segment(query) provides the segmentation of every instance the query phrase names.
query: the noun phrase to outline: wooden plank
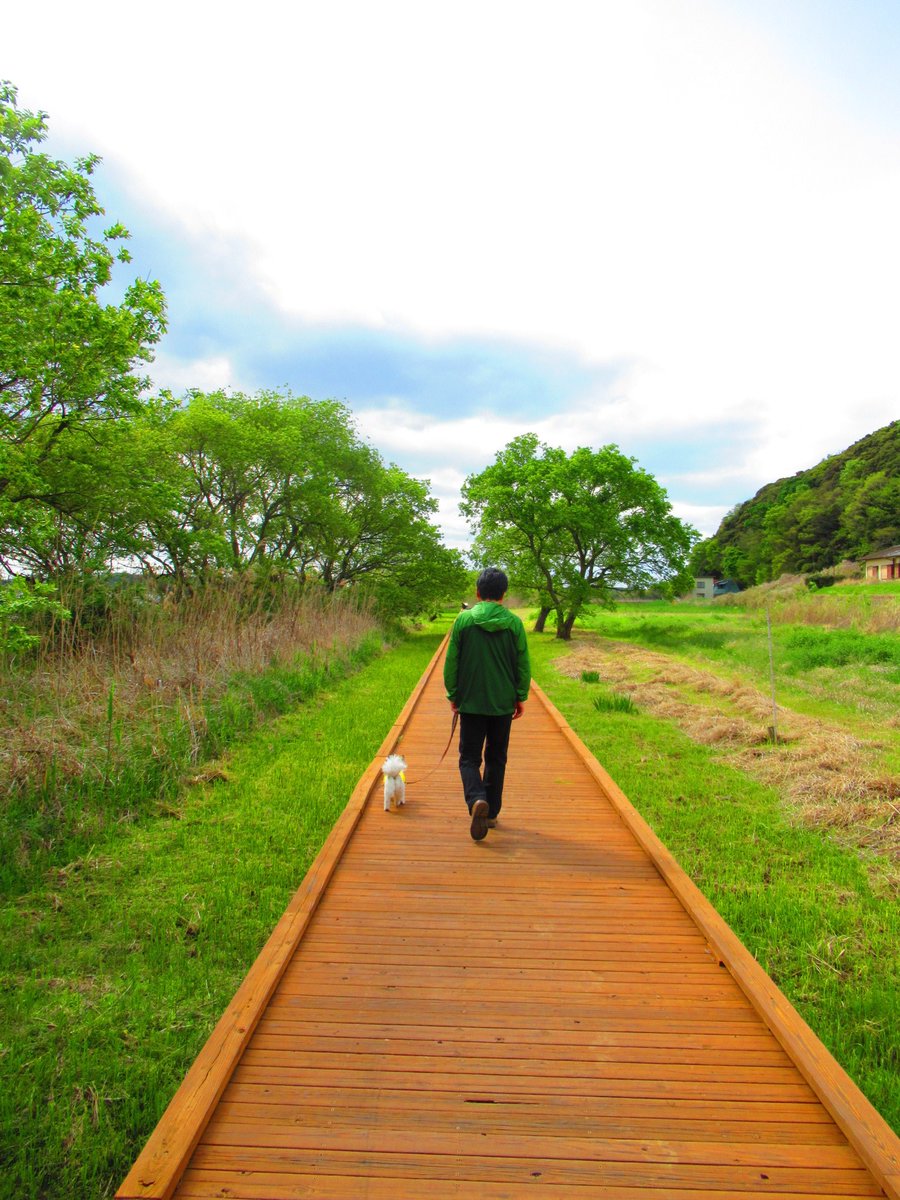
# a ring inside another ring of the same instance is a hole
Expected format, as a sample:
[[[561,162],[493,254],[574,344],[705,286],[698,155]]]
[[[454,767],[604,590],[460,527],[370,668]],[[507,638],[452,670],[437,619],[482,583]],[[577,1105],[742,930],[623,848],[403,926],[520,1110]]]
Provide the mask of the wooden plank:
[[[617,996],[606,994],[592,998],[582,994],[565,1005],[566,1015],[549,1014],[547,1019],[552,1022],[596,1023],[603,1029],[618,1021],[618,1027],[658,1028],[661,1022],[699,1030],[730,1024],[756,1027],[755,1014],[736,1002],[699,1005],[694,997],[666,997],[664,1001],[655,996],[641,997],[628,994]],[[366,1012],[396,1016],[414,1011],[417,1019],[432,1016],[445,1023],[451,1013],[446,998],[435,988],[429,996],[411,995],[416,989],[367,988],[354,994],[343,994],[336,983],[331,990],[309,990],[302,993],[280,993],[269,1001],[272,1011],[327,1011],[353,1014],[362,1011],[360,1005],[364,1000]],[[494,1021],[497,1026],[542,1023],[547,1005],[531,999],[520,999],[518,994],[494,994],[487,999],[477,995],[457,998],[451,1012],[461,1018],[479,1017],[479,1023]]]
[[[496,1001],[492,998],[457,1002],[450,1008],[445,1000],[417,1000],[414,1013],[416,1022],[443,1026],[451,1019],[456,1023],[482,1025],[486,1022],[508,1029],[541,1025],[547,1028],[621,1029],[653,1032],[662,1027],[701,1034],[707,1030],[723,1033],[765,1028],[751,1008],[699,1006],[694,1002],[639,1005],[632,1003],[613,1004],[605,999],[592,1005],[585,1002],[567,1005],[565,1015],[528,1001]],[[346,1015],[353,1020],[394,1020],[412,1015],[409,1003],[402,998],[373,994],[364,998],[338,995],[317,995],[291,996],[276,994],[269,1000],[271,1014],[289,1018],[296,1013]]]
[[[276,1031],[260,1022],[253,1040],[253,1049],[287,1054],[310,1052],[340,1052],[345,1054],[405,1058],[433,1055],[458,1059],[471,1057],[474,1049],[481,1058],[521,1060],[535,1054],[554,1061],[641,1063],[689,1063],[720,1068],[724,1066],[792,1066],[784,1050],[769,1047],[732,1050],[719,1047],[704,1049],[697,1047],[693,1038],[670,1038],[657,1045],[593,1045],[585,1041],[542,1043],[533,1039],[499,1038],[491,1041],[486,1030],[482,1040],[447,1037],[415,1038],[402,1032],[390,1037],[369,1037],[348,1035],[326,1036],[320,1031],[305,1033],[296,1028],[280,1026]]]
[[[722,1079],[722,1064],[689,1062],[656,1058],[648,1062],[632,1058],[624,1061],[602,1056],[542,1057],[534,1049],[526,1059],[476,1053],[448,1055],[366,1052],[360,1049],[317,1048],[312,1050],[300,1047],[291,1039],[275,1039],[275,1045],[260,1045],[255,1039],[242,1058],[242,1066],[281,1070],[289,1052],[291,1070],[348,1070],[387,1074],[395,1071],[405,1075],[432,1072],[439,1074],[474,1074],[547,1076],[555,1079],[626,1080],[682,1080],[718,1082]],[[727,1076],[731,1083],[794,1085],[797,1071],[792,1063],[772,1065],[733,1065]]]
[[[701,960],[683,950],[672,949],[669,945],[652,949],[630,943],[606,949],[601,953],[577,944],[562,948],[551,942],[544,946],[513,946],[492,942],[448,947],[446,939],[426,936],[411,942],[377,938],[367,940],[327,941],[306,936],[303,956],[304,962],[327,964],[376,962],[403,965],[420,962],[433,962],[437,953],[443,966],[462,966],[481,963],[499,968],[541,970],[552,972],[599,970],[606,972],[635,972],[645,975],[664,975],[676,968],[683,975],[706,975],[713,962]]]
[[[438,1028],[408,1022],[371,1024],[333,1021],[301,1015],[291,1020],[283,1020],[268,1011],[257,1026],[256,1040],[271,1036],[307,1037],[319,1040],[360,1040],[398,1048],[411,1041],[429,1045],[466,1046],[478,1045],[494,1047],[500,1052],[509,1047],[517,1054],[534,1045],[555,1048],[617,1052],[647,1051],[659,1049],[710,1056],[722,1062],[729,1055],[743,1055],[758,1061],[771,1054],[779,1062],[791,1061],[769,1033],[720,1034],[694,1028],[688,1033],[668,1029],[649,1032],[586,1029],[580,1026],[552,1029],[534,1027],[506,1028],[501,1032],[492,1026],[444,1024]]]
[[[815,1102],[815,1095],[798,1074],[795,1082],[734,1082],[720,1073],[720,1080],[697,1080],[673,1078],[641,1078],[594,1074],[568,1077],[555,1073],[515,1075],[482,1071],[469,1072],[403,1071],[326,1068],[306,1068],[290,1065],[250,1065],[241,1061],[234,1073],[234,1080],[241,1083],[274,1083],[344,1088],[375,1089],[385,1086],[412,1091],[442,1091],[454,1094],[465,1093],[490,1099],[500,1090],[508,1094],[541,1092],[546,1095],[617,1097],[666,1097],[672,1100],[689,1099],[766,1102],[776,1105],[782,1102]]]
[[[776,1142],[718,1142],[646,1138],[636,1139],[533,1133],[527,1135],[498,1130],[492,1124],[490,1135],[490,1156],[525,1161],[536,1157],[564,1161],[591,1160],[606,1163],[667,1164],[733,1166],[756,1166],[762,1168],[798,1168],[863,1172],[862,1164],[848,1144],[796,1144]],[[210,1125],[203,1138],[203,1146],[291,1149],[328,1152],[372,1153],[372,1127],[336,1127],[323,1123],[298,1125],[290,1121],[277,1123],[246,1122],[223,1118]],[[380,1124],[378,1140],[378,1154],[443,1156],[449,1154],[447,1130],[434,1130],[414,1122],[415,1127]],[[457,1130],[456,1144],[464,1143],[467,1135]],[[484,1134],[484,1124],[477,1132],[480,1139]]]
[[[432,1111],[456,1113],[463,1122],[478,1114],[482,1125],[545,1118],[553,1128],[566,1130],[577,1113],[597,1123],[597,1127],[624,1119],[671,1121],[674,1129],[686,1122],[704,1127],[712,1134],[719,1120],[756,1125],[773,1123],[800,1130],[801,1137],[810,1126],[820,1126],[831,1131],[839,1141],[846,1141],[821,1103],[783,1101],[775,1107],[764,1101],[754,1101],[745,1097],[737,1101],[685,1099],[674,1110],[669,1099],[658,1096],[589,1097],[521,1091],[513,1093],[499,1088],[488,1098],[483,1091],[419,1092],[386,1086],[373,1091],[317,1083],[298,1085],[265,1082],[257,1084],[234,1080],[228,1090],[228,1098],[236,1101],[253,1101],[328,1107],[331,1111],[367,1114],[393,1110],[420,1113],[427,1122]]]
[[[452,1178],[486,1183],[506,1183],[524,1186],[558,1184],[655,1188],[671,1197],[683,1189],[718,1189],[733,1194],[744,1192],[756,1194],[761,1187],[784,1194],[807,1191],[820,1196],[860,1195],[877,1197],[880,1189],[865,1170],[743,1166],[731,1164],[715,1165],[650,1162],[618,1162],[549,1158],[537,1154],[514,1158],[472,1153],[472,1138],[460,1136],[449,1153],[440,1155],[308,1150],[267,1146],[263,1149],[199,1145],[193,1165],[197,1168],[256,1172],[278,1170],[321,1177],[335,1172],[373,1178],[386,1175],[402,1181],[400,1194],[423,1179]]]
[[[669,1103],[657,1111],[640,1112],[640,1101],[631,1101],[631,1106],[639,1111],[632,1115],[621,1111],[621,1102],[607,1102],[609,1112],[601,1112],[599,1106],[573,1102],[566,1110],[560,1103],[548,1108],[536,1102],[532,1104],[501,1104],[490,1108],[492,1137],[504,1133],[559,1137],[564,1128],[567,1135],[600,1138],[668,1140],[675,1142],[717,1142],[847,1146],[846,1140],[830,1119],[819,1123],[788,1119],[782,1115],[789,1106],[779,1105],[777,1122],[768,1107],[753,1118],[744,1104],[736,1117],[729,1119],[707,1108],[702,1117],[673,1117]],[[381,1089],[377,1105],[359,1104],[359,1093],[328,1091],[329,1102],[316,1104],[303,1099],[289,1089],[277,1089],[278,1095],[259,1096],[260,1088],[249,1086],[229,1090],[232,1099],[221,1099],[215,1119],[232,1124],[260,1124],[270,1128],[284,1123],[293,1127],[362,1128],[371,1134],[380,1129],[481,1133],[484,1128],[484,1118],[465,1110],[464,1102],[450,1102],[433,1095],[426,1105],[419,1096]]]
[[[287,1172],[267,1171],[245,1172],[253,1177],[250,1182],[231,1171],[200,1170],[191,1168],[179,1193],[184,1200],[220,1200],[223,1196],[235,1200],[344,1200],[348,1197],[364,1197],[368,1200],[395,1200],[409,1195],[409,1179],[385,1175],[374,1178],[354,1174],[302,1175]],[[523,1194],[518,1185],[451,1178],[444,1179],[415,1179],[415,1200],[517,1200]],[[659,1188],[602,1186],[602,1193],[595,1187],[549,1183],[539,1179],[541,1196],[547,1200],[591,1200],[599,1194],[606,1200],[661,1200]],[[734,1189],[691,1189],[667,1194],[677,1196],[678,1200],[734,1200]],[[791,1192],[791,1200],[831,1200],[835,1193]],[[783,1200],[784,1191],[753,1190],[754,1200]],[[867,1200],[871,1193],[841,1192],[842,1200]]]

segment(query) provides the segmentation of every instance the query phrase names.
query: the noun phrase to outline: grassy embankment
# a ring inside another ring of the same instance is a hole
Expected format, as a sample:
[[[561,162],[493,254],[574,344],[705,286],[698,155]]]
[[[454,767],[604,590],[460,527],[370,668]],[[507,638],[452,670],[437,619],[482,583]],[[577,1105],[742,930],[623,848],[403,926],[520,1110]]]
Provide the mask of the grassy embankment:
[[[193,727],[225,711],[215,738],[242,744],[204,771],[195,754],[176,755],[163,779],[163,805],[154,807],[147,786],[143,806],[104,807],[82,784],[59,809],[72,829],[64,848],[80,842],[74,812],[86,811],[92,839],[76,859],[48,866],[56,845],[22,858],[0,910],[0,1030],[4,1083],[0,1097],[0,1196],[5,1200],[50,1200],[111,1196],[273,927],[438,644],[440,633],[428,630],[401,642],[387,656],[369,624],[347,626],[328,652],[311,647],[293,662],[225,678],[205,710],[194,704]],[[125,728],[116,753],[126,774],[126,744],[139,754],[144,735]],[[197,787],[179,786],[178,765],[200,774]],[[289,712],[260,725],[279,706]]]
[[[897,833],[900,724],[895,700],[900,672],[900,636],[880,612],[876,632],[866,633],[864,625],[821,627],[804,623],[808,612],[797,598],[790,621],[779,611],[774,634],[779,728],[785,739],[775,746],[765,736],[771,713],[765,613],[744,607],[623,605],[613,613],[595,613],[568,648],[548,636],[532,637],[536,678],[708,897],[886,1119],[900,1131],[900,988]],[[635,711],[615,711],[614,697],[629,699]],[[825,596],[815,596],[810,606],[820,610]]]
[[[107,594],[104,607],[78,606],[72,620],[49,632],[35,655],[0,661],[0,895],[12,895],[39,882],[48,870],[68,864],[104,841],[112,826],[152,816],[177,802],[184,783],[225,746],[316,690],[331,677],[381,652],[382,634],[372,613],[345,598],[300,590],[262,589],[248,581],[208,587],[175,601],[135,588]]]

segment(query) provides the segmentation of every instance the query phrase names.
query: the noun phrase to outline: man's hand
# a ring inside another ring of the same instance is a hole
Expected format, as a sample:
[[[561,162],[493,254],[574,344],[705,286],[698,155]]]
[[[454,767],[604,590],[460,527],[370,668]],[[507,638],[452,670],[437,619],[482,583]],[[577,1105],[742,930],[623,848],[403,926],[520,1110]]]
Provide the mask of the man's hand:
[[[451,710],[455,715],[459,711],[458,707],[455,701],[450,701]]]
[[[516,720],[524,715],[525,705],[524,701],[517,701],[512,719]]]

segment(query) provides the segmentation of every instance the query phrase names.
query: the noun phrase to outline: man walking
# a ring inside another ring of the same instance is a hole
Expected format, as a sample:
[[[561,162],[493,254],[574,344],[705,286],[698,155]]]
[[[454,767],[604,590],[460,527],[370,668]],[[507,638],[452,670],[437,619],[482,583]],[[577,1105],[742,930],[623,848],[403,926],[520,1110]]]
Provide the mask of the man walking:
[[[444,667],[444,680],[450,705],[460,718],[459,765],[465,800],[471,817],[470,832],[474,841],[482,840],[500,813],[511,723],[523,715],[531,678],[526,636],[521,619],[506,609],[502,603],[508,588],[508,577],[499,569],[489,568],[481,572],[475,588],[479,603],[459,613],[452,630]]]

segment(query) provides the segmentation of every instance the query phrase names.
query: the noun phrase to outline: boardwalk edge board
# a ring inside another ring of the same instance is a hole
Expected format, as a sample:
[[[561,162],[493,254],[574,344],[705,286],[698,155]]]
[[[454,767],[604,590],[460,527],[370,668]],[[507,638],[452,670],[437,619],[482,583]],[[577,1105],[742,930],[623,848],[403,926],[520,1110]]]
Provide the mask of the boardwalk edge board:
[[[900,1200],[900,1140],[803,1019],[675,859],[537,684],[532,682],[532,688],[625,823],[716,954],[806,1080],[890,1200]]]
[[[364,772],[336,823],[284,913],[178,1089],[118,1191],[115,1200],[168,1200],[172,1195],[270,999],[287,968],[366,805],[369,794],[380,775],[381,763],[397,746],[427,684],[442,657],[449,633],[439,646],[368,768]]]

